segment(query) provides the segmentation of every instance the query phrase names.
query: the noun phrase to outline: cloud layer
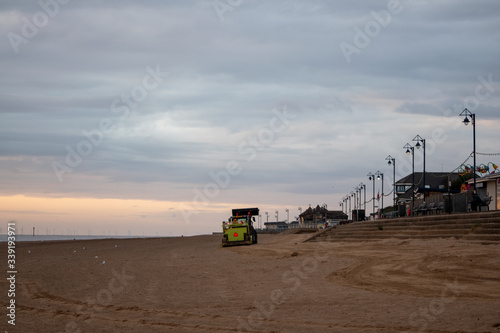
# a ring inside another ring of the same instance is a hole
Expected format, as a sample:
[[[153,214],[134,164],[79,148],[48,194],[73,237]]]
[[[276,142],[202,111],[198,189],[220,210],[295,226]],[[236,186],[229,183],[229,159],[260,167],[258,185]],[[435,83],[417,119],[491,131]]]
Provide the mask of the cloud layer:
[[[3,196],[70,197],[166,200],[200,209],[207,206],[193,201],[197,190],[217,181],[211,175],[227,171],[227,163],[236,163],[238,169],[207,204],[258,204],[278,207],[326,203],[333,206],[358,183],[367,181],[365,174],[379,170],[392,174],[384,159],[388,154],[395,156],[402,166],[409,164],[402,147],[417,134],[435,142],[427,157],[428,171],[451,171],[467,158],[472,149],[470,129],[462,127],[458,114],[466,107],[478,114],[478,151],[497,152],[500,102],[499,42],[500,4],[496,1],[366,1],[362,2],[300,1],[141,1],[44,1],[40,3],[8,3],[0,5],[1,64],[0,93],[0,174],[4,182],[0,192]],[[284,109],[290,116],[286,123],[273,120]],[[399,168],[398,177],[404,177],[408,168]],[[392,180],[386,176],[388,189]]]

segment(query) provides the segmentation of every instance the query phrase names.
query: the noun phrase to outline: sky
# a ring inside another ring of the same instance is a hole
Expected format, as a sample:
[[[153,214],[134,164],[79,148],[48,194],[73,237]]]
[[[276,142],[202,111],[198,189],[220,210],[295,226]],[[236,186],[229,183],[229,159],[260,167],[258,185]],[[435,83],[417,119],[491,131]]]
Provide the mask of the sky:
[[[203,234],[221,230],[221,222],[229,217],[232,208],[260,207],[261,221],[294,220],[302,208],[326,204],[329,210],[342,210],[338,203],[361,183],[370,184],[367,173],[384,172],[384,193],[391,199],[393,167],[386,164],[388,154],[396,159],[396,180],[411,173],[411,159],[402,147],[418,135],[426,140],[426,171],[451,172],[467,160],[472,150],[472,126],[465,127],[459,114],[466,108],[475,114],[478,163],[500,163],[499,153],[500,105],[500,2],[495,0],[473,1],[437,1],[215,0],[171,1],[66,0],[4,1],[0,4],[0,208],[1,232],[6,233],[8,221],[16,221],[18,232],[46,234],[147,235],[170,236]],[[423,170],[422,149],[415,152],[415,171]],[[378,180],[376,191],[382,190]]]

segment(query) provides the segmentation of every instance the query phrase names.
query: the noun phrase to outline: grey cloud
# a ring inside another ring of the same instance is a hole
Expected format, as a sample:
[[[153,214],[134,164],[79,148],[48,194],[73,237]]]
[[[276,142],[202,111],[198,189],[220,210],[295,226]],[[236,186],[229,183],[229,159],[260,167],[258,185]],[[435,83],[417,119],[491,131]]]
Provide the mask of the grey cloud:
[[[361,28],[373,18],[371,12],[387,9],[387,1],[334,2],[330,1],[244,1],[220,21],[211,1],[100,1],[70,2],[15,55],[6,37],[1,42],[3,75],[0,79],[0,156],[10,160],[1,162],[0,171],[9,176],[9,188],[19,188],[28,193],[64,192],[114,196],[125,196],[124,192],[116,189],[126,183],[138,187],[133,196],[175,198],[174,190],[147,192],[146,185],[165,182],[176,184],[188,198],[191,188],[210,182],[209,171],[220,170],[231,158],[240,161],[245,171],[233,179],[229,190],[251,187],[256,193],[277,185],[283,191],[327,194],[329,190],[321,187],[326,181],[363,180],[368,168],[377,169],[385,166],[383,158],[406,143],[395,142],[406,135],[407,128],[393,125],[412,122],[419,115],[439,115],[474,93],[478,76],[492,74],[494,81],[500,81],[498,37],[500,4],[495,1],[460,2],[402,1],[405,8],[347,64],[339,46],[341,42],[354,43],[355,27]],[[68,183],[59,185],[50,165],[52,161],[64,162],[67,145],[74,147],[85,138],[81,131],[97,129],[102,118],[110,118],[116,127],[71,174],[67,174]],[[254,161],[248,162],[236,151],[239,144],[270,124],[273,109],[286,106],[297,118]],[[171,74],[124,118],[110,111],[111,102],[142,82],[146,67],[157,65]],[[498,86],[489,99],[482,101],[477,111],[483,118],[499,122]],[[0,14],[30,16],[41,8],[35,4],[8,2],[0,5]],[[20,33],[20,23],[14,20],[0,28],[0,34]],[[432,118],[421,121],[428,129],[436,120]]]

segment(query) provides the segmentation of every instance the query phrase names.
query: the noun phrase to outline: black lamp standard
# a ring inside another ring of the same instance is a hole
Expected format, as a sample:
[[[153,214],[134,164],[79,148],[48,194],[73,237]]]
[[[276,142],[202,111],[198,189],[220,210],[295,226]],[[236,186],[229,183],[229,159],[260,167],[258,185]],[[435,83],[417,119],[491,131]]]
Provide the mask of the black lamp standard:
[[[348,195],[349,205],[349,209],[348,220],[350,216],[351,218],[352,216],[351,201],[351,195]]]
[[[388,165],[393,165],[393,201],[394,211],[396,208],[396,200],[395,193],[396,195],[395,180],[395,173],[396,163],[395,158],[394,158],[390,155],[389,154],[386,158],[387,161],[388,159]]]
[[[358,185],[356,188],[357,188],[358,194],[358,209],[362,209],[362,200],[361,202],[362,196],[362,191],[361,193],[362,187]]]
[[[418,135],[411,141],[417,141],[417,144],[416,142],[415,146],[418,150],[421,146],[423,149],[423,189],[424,187],[423,194],[424,202],[425,204],[426,192],[426,155],[425,157],[426,140],[421,137]]]
[[[372,181],[373,181],[373,189],[372,206],[373,204],[372,212],[375,216],[375,175],[370,172],[370,173],[367,174],[369,180]]]
[[[348,199],[347,200],[347,196],[344,196],[343,200],[344,202],[345,209],[345,213],[348,217],[347,203]]]
[[[366,185],[364,183],[360,183],[359,187],[360,189],[360,195],[361,193],[361,189],[365,190],[364,191],[364,195],[363,208],[365,212],[366,215]]]
[[[476,140],[475,119],[475,114],[470,111],[466,108],[465,108],[460,115],[461,116],[465,116],[463,122],[466,126],[471,122],[472,122],[473,130],[473,160],[474,158],[473,165],[474,189],[474,193],[477,193],[476,180]],[[470,116],[471,120],[468,120]]]
[[[415,195],[414,191],[415,183],[414,162],[414,147],[408,143],[402,148],[407,148],[406,153],[408,156],[411,152],[412,156],[412,202],[411,213],[413,216],[414,204]]]
[[[354,201],[353,206],[353,211],[356,211],[357,207],[357,202],[356,191],[352,192],[351,191],[351,196]],[[351,217],[354,223],[354,213],[351,213]],[[357,221],[357,218],[356,219]]]
[[[381,188],[382,192],[381,199],[381,216],[383,216],[383,212],[384,206],[383,202],[384,194],[384,174],[379,171],[377,171],[375,175],[377,176],[377,179],[381,180]]]

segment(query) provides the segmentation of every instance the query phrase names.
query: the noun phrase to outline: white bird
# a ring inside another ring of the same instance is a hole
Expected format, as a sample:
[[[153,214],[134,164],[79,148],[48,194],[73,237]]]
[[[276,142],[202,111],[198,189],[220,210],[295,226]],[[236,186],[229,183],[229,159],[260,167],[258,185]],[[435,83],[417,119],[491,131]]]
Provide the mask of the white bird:
[[[76,253],[77,251],[78,250],[74,250],[73,253]]]
[[[32,251],[28,250],[28,254],[32,253],[30,252]]]
[[[103,260],[101,264],[102,265],[106,264],[105,263],[105,260]]]
[[[98,259],[98,256],[95,256],[95,259]]]

